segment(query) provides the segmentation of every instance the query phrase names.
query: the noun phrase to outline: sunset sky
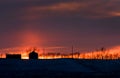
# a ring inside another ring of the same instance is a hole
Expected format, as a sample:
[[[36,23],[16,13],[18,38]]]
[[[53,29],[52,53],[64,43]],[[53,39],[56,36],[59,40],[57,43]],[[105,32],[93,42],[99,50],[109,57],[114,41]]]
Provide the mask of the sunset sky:
[[[80,48],[84,50],[94,49],[102,47],[110,47],[120,45],[120,0],[0,0],[0,48],[10,48],[22,46],[30,46],[51,47],[68,47],[73,45]]]

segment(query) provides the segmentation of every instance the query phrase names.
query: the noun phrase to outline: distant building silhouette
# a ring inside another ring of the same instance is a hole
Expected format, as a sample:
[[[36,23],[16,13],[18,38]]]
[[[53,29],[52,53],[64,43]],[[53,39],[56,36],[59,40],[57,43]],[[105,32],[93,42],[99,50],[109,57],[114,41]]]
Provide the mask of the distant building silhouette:
[[[37,53],[34,51],[32,51],[29,55],[29,59],[38,59],[38,53]]]
[[[21,59],[21,54],[6,54],[6,59]]]

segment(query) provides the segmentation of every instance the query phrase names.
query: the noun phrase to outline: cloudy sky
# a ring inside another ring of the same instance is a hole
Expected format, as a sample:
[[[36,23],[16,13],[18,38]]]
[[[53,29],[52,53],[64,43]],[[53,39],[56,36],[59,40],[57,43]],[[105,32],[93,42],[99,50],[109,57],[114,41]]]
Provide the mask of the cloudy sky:
[[[64,47],[73,45],[82,49],[88,50],[89,49],[93,49],[101,47],[109,47],[113,46],[120,45],[120,0],[0,0],[0,48],[18,47],[21,46],[43,46],[41,47],[49,46],[64,46]]]

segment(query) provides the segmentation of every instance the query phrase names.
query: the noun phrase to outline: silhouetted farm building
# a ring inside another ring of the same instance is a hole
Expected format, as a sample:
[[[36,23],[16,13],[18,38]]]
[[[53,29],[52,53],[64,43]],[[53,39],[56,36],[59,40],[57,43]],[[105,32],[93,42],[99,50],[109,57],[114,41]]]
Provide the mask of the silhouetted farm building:
[[[29,55],[29,59],[38,59],[38,53],[37,53],[34,51],[32,51]]]
[[[6,59],[21,59],[21,54],[6,54]]]

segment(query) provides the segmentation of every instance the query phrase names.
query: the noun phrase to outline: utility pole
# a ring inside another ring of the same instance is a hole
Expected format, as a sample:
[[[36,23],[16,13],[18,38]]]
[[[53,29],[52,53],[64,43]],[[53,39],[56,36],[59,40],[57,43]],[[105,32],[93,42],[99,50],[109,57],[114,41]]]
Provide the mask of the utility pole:
[[[74,48],[72,44],[72,60],[74,57]]]
[[[2,54],[0,54],[0,58],[2,58]]]
[[[45,48],[43,48],[43,55],[45,58]]]

